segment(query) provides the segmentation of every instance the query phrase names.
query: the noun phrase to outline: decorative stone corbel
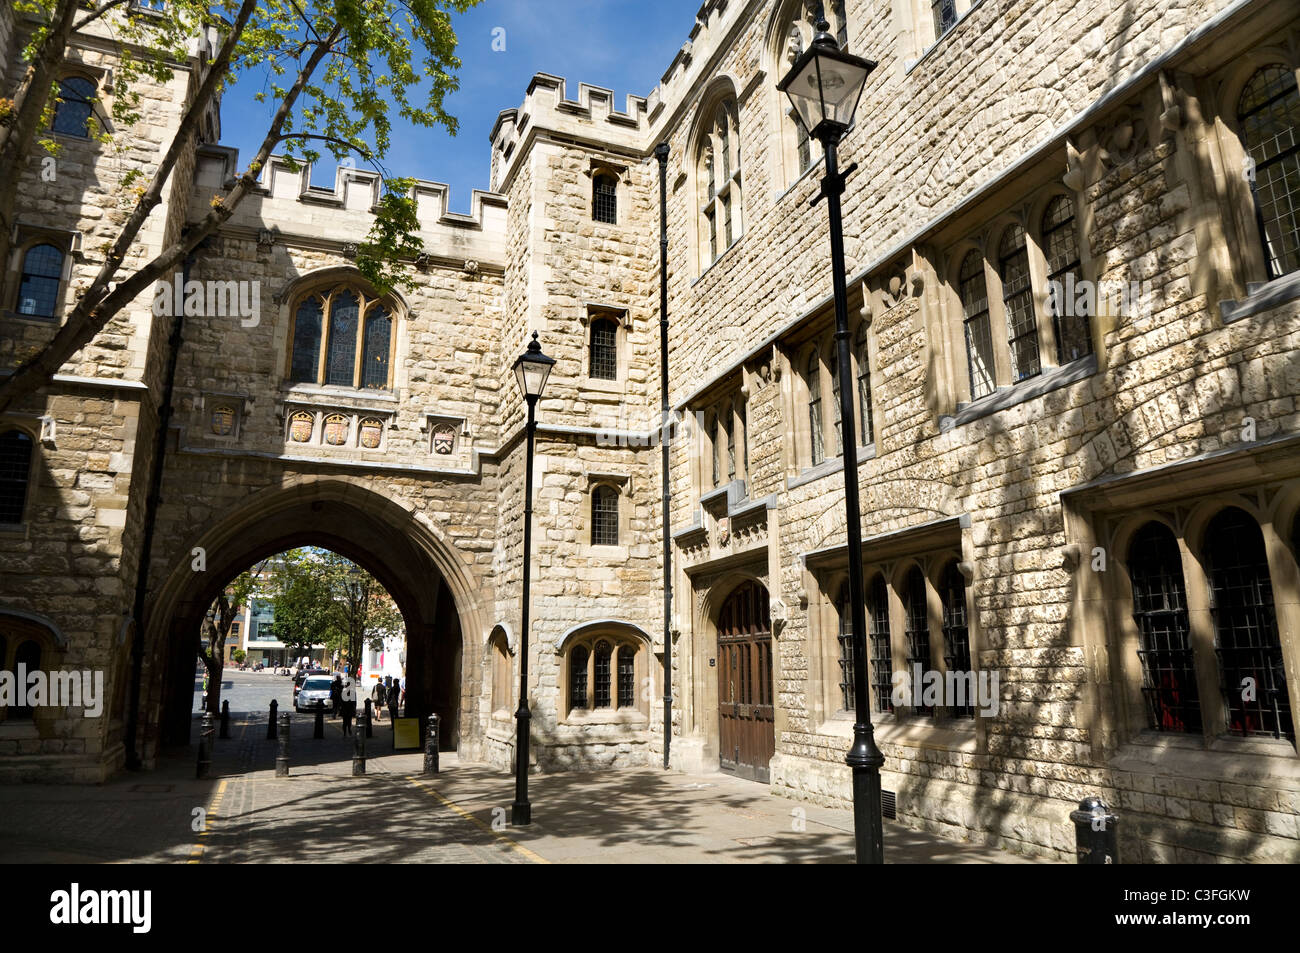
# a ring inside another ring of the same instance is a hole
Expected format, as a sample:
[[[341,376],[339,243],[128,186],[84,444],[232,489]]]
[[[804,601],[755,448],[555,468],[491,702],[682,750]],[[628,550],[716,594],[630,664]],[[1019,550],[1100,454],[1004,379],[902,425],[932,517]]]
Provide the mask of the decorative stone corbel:
[[[479,271],[479,263],[475,260],[465,260],[463,267],[464,272],[469,275],[477,275]]]
[[[789,608],[780,598],[771,598],[769,605],[769,615],[774,635],[779,634],[789,620]]]
[[[806,609],[809,602],[809,596],[806,588],[801,587],[797,592],[796,597],[799,603],[801,609]]]
[[[972,581],[974,573],[974,566],[973,562],[963,561],[957,564],[958,571],[960,572],[967,583]]]
[[[351,259],[355,259],[359,251],[359,245],[355,242],[344,242],[342,248],[342,253],[344,257]]]
[[[1178,100],[1178,94],[1173,82],[1167,71],[1161,70],[1158,75],[1159,79],[1162,108],[1159,118],[1163,129],[1168,133],[1172,133],[1182,128],[1183,122],[1182,108]]]
[[[1078,543],[1072,543],[1062,547],[1062,567],[1068,572],[1073,573],[1079,566],[1081,555],[1081,551]]]
[[[1067,163],[1067,171],[1062,178],[1063,184],[1074,192],[1082,191],[1085,179],[1084,172],[1080,155],[1072,139],[1067,137],[1066,141]]]
[[[864,327],[869,328],[872,323],[874,315],[870,299],[870,293],[864,290],[864,295],[863,302],[859,310],[860,318]]]
[[[422,253],[415,258],[415,268],[422,273],[426,273],[430,267],[431,261],[430,255],[426,253]]]
[[[40,434],[40,442],[45,448],[56,449],[57,421],[53,416],[45,415],[40,418],[41,429]]]

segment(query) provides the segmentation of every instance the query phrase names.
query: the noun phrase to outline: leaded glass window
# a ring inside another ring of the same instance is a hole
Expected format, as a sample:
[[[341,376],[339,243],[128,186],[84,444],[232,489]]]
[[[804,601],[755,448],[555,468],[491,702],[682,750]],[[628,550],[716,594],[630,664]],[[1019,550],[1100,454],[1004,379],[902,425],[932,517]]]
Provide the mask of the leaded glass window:
[[[907,662],[909,677],[919,664],[922,675],[931,670],[930,638],[925,577],[918,567],[913,567],[905,576],[905,635],[908,652]],[[912,698],[912,707],[916,713],[928,715],[933,714],[933,706],[923,704],[922,698]]]
[[[838,615],[838,630],[837,634],[841,711],[855,711],[855,689],[853,655],[852,620],[849,584],[846,582],[841,585],[836,603]]]
[[[19,524],[23,522],[30,480],[33,440],[26,432],[11,428],[0,435],[0,524]]]
[[[305,300],[299,305],[295,319],[292,349],[291,380],[295,382],[317,382],[319,371],[318,364],[321,344],[323,311],[321,301],[313,297]]]
[[[612,648],[608,642],[600,641],[595,645],[593,661],[593,708],[611,708],[611,662]]]
[[[962,301],[965,339],[970,379],[971,397],[977,399],[992,393],[995,388],[994,362],[984,261],[979,252],[971,251],[964,258],[959,275],[959,292]]]
[[[589,651],[585,646],[575,646],[570,655],[570,677],[569,694],[570,708],[579,709],[586,708],[588,695],[587,686],[587,674]]]
[[[60,81],[52,127],[53,132],[86,139],[90,133],[90,120],[93,109],[93,100],[96,87],[94,82],[84,77],[75,76],[66,78]]]
[[[1211,607],[1216,633],[1216,646],[1221,668],[1224,704],[1227,710],[1229,731],[1245,735],[1268,735],[1295,740],[1271,582],[1262,534],[1254,520],[1240,508],[1227,507],[1212,520],[1205,534],[1205,555],[1211,587]]]
[[[1003,231],[999,249],[999,268],[1010,350],[1012,382],[1018,382],[1038,374],[1041,370],[1039,353],[1037,321],[1033,301],[1027,248],[1024,230],[1018,223]]]
[[[1049,299],[1057,345],[1058,364],[1065,364],[1092,353],[1093,348],[1088,313],[1079,313],[1077,293],[1071,294],[1079,279],[1080,259],[1073,200],[1061,194],[1051,200],[1045,210],[1042,223],[1043,245],[1046,256],[1050,292]]]
[[[894,708],[892,700],[892,654],[888,602],[888,591],[883,575],[877,573],[869,585],[867,599],[868,633],[871,654],[870,663],[871,685],[876,710],[880,712],[892,712]]]
[[[29,247],[24,255],[17,304],[17,313],[37,317],[52,318],[55,314],[59,298],[59,290],[62,277],[64,255],[58,248],[49,244],[39,244]]]
[[[936,41],[941,38],[956,25],[957,18],[955,0],[932,0],[931,8]]]
[[[331,303],[328,327],[328,348],[325,384],[351,386],[355,380],[355,363],[359,314],[359,300],[353,293],[345,291],[334,298]]]
[[[833,436],[833,455],[839,458],[843,453],[843,423],[841,411],[841,376],[839,372],[838,345],[833,343],[831,349],[829,365],[832,393],[832,405],[831,409]]]
[[[610,224],[616,224],[617,216],[617,180],[610,174],[597,174],[593,179],[593,207],[592,216],[595,221]]]
[[[616,380],[618,376],[617,336],[618,332],[616,321],[609,318],[597,318],[591,322],[590,337],[590,374],[593,379]]]
[[[865,324],[859,329],[857,351],[858,373],[857,377],[859,410],[861,425],[862,446],[872,444],[874,437],[871,392],[871,378],[867,327]]]
[[[960,684],[968,685],[966,697],[957,705],[958,699],[951,699],[953,716],[959,718],[974,718],[974,685],[966,602],[966,580],[959,568],[958,561],[954,559],[947,564],[940,579],[939,592],[942,609],[942,628],[945,650],[945,664],[948,671],[962,676]],[[971,673],[971,679],[965,679],[966,673]]]
[[[618,648],[617,656],[617,704],[620,709],[634,707],[636,702],[635,665],[636,650],[632,647],[625,645]]]
[[[817,350],[810,352],[806,369],[806,384],[808,392],[808,406],[811,448],[811,461],[814,466],[821,463],[825,456],[822,423],[820,380],[820,360]]]
[[[1159,731],[1200,733],[1202,725],[1180,551],[1173,533],[1161,523],[1152,520],[1137,532],[1129,549],[1128,565],[1133,594],[1133,617],[1139,632],[1141,646],[1138,652],[1143,671],[1143,691],[1150,728]]]
[[[1269,278],[1276,278],[1300,269],[1300,97],[1294,72],[1281,66],[1270,66],[1256,71],[1244,88],[1238,102],[1237,119],[1243,147],[1251,160],[1250,179]]]
[[[387,386],[389,378],[389,364],[391,329],[391,318],[385,308],[378,306],[371,309],[366,322],[364,342],[362,377],[362,388],[383,388]]]
[[[593,488],[591,496],[592,522],[591,539],[592,545],[618,545],[619,535],[618,490],[606,485],[598,485]]]

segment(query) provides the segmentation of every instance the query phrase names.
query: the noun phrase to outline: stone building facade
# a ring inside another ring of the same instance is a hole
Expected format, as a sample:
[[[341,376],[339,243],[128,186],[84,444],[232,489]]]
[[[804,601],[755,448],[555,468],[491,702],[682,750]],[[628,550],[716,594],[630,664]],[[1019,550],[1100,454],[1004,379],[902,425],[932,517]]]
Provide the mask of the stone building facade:
[[[658,143],[666,141],[671,441],[673,766],[685,771],[732,770],[799,799],[846,803],[852,716],[842,472],[846,445],[860,463],[871,699],[891,812],[910,825],[1049,857],[1072,852],[1068,810],[1098,793],[1125,817],[1124,861],[1300,859],[1300,775],[1290,700],[1300,695],[1300,230],[1300,20],[1282,3],[1171,0],[988,2],[706,0],[683,48],[645,99],[538,74],[493,129],[490,192],[475,193],[469,216],[448,213],[445,185],[416,183],[425,248],[407,289],[377,297],[350,263],[379,187],[370,172],[340,168],[330,190],[276,160],[263,173],[262,188],[188,267],[190,280],[257,282],[259,314],[185,317],[143,618],[133,625],[131,599],[171,327],[142,300],[6,426],[31,448],[21,516],[0,534],[0,612],[9,656],[32,642],[46,667],[106,669],[115,696],[110,715],[95,724],[52,710],[0,721],[0,775],[102,777],[122,764],[134,640],[140,639],[139,756],[187,737],[196,621],[217,586],[261,555],[304,542],[359,559],[388,586],[408,622],[408,693],[419,712],[439,711],[462,757],[510,764],[518,673],[525,413],[509,367],[533,332],[557,364],[538,412],[529,686],[538,769],[649,764],[662,758],[664,669],[658,403]],[[818,5],[839,42],[877,62],[840,157],[856,169],[843,196],[853,364],[835,366],[825,214],[813,207],[822,162],[774,86],[811,33]],[[85,190],[34,198],[23,226],[69,233],[61,302],[93,259],[111,157],[89,149]],[[155,230],[179,229],[238,168],[213,120]],[[17,256],[5,276],[5,358],[58,321],[13,307],[27,273]],[[896,698],[892,675],[917,671],[988,688],[985,697]],[[188,77],[155,97],[162,112],[184,100]],[[853,388],[855,419],[839,420],[840,387]]]

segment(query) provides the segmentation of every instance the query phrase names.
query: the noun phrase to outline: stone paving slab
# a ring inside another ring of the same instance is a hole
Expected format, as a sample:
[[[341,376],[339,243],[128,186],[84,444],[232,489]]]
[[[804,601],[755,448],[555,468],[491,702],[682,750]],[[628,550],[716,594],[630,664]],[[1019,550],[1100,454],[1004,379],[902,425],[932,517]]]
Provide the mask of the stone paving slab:
[[[491,766],[460,762],[455,753],[442,754],[440,775],[422,778],[422,752],[391,752],[389,728],[379,725],[368,742],[366,776],[351,777],[352,738],[342,736],[339,721],[327,721],[325,739],[312,739],[311,716],[293,715],[290,778],[274,776],[276,742],[265,740],[265,720],[251,715],[239,720],[228,739],[217,742],[211,779],[194,779],[195,747],[166,757],[154,770],[123,776],[96,787],[21,785],[0,787],[0,861],[14,863],[847,863],[853,860],[851,813],[772,796],[767,787],[723,774],[688,776],[650,767],[606,772],[532,775],[528,783],[534,823],[517,829],[507,825],[515,792],[513,774]],[[885,821],[886,860],[893,863],[1026,863],[1031,861],[1004,851],[958,843]],[[195,808],[208,812],[203,833],[193,830]]]

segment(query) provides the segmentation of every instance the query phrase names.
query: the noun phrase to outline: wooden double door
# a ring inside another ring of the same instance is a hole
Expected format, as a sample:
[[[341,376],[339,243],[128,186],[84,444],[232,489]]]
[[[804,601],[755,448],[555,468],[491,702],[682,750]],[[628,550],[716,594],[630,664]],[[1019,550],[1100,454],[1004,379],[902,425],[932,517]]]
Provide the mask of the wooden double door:
[[[718,626],[719,711],[720,768],[739,776],[763,782],[769,781],[769,762],[775,752],[772,659],[772,639],[767,589],[759,584],[747,581],[727,598],[720,612]]]

